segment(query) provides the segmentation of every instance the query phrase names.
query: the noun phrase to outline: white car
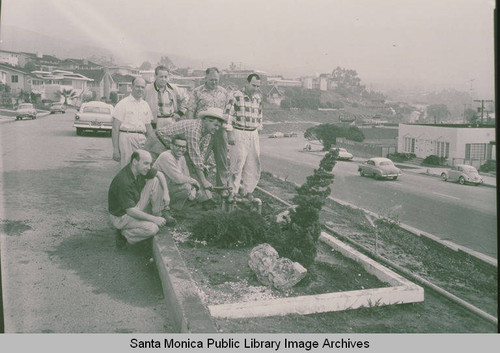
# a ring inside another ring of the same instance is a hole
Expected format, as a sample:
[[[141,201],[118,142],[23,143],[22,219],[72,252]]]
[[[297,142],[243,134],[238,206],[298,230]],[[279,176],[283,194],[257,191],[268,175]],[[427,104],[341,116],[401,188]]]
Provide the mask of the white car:
[[[32,119],[36,119],[37,117],[37,112],[32,103],[23,103],[21,105],[20,103],[16,111],[16,120],[21,120],[25,117],[31,118]]]
[[[336,147],[330,149],[333,150],[331,151],[336,150],[338,151],[338,160],[351,160],[353,159],[353,155],[350,153],[344,148],[334,148]]]
[[[75,116],[74,123],[77,135],[81,136],[84,131],[105,131],[110,134],[112,130],[112,120],[113,106],[104,102],[96,101],[90,101],[82,104]]]
[[[269,135],[269,138],[280,138],[284,137],[284,133],[280,132],[276,132],[274,133]]]
[[[396,167],[390,159],[379,157],[374,157],[376,158],[371,158],[364,163],[359,166],[358,170],[361,176],[372,176],[376,179],[390,179],[395,180],[403,174],[400,169]]]
[[[455,181],[462,185],[466,183],[470,183],[477,186],[483,183],[483,179],[480,176],[476,168],[472,166],[468,165],[456,165],[441,174],[441,179],[444,181]]]

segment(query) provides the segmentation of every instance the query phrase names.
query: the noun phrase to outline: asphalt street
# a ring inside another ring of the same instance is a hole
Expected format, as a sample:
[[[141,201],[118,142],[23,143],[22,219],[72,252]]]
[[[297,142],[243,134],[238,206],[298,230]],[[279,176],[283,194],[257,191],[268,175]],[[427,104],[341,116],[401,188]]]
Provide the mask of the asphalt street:
[[[389,216],[414,227],[433,234],[441,238],[472,249],[497,259],[496,188],[482,186],[461,185],[454,183],[442,182],[439,178],[411,173],[403,169],[403,175],[396,181],[378,181],[374,179],[360,176],[357,170],[358,163],[339,161],[334,169],[335,179],[332,189],[332,196],[385,216]],[[301,151],[306,141],[303,137],[293,138],[271,139],[262,136],[261,140],[262,169],[300,184],[304,182],[307,176],[312,174],[313,169],[318,167],[321,156]]]
[[[115,249],[114,232],[108,223],[107,192],[111,180],[120,167],[112,158],[111,138],[104,135],[77,136],[73,127],[74,110],[64,114],[42,116],[34,120],[8,120],[0,125],[1,210],[0,237],[5,327],[5,332],[42,333],[153,333],[174,332],[174,326],[168,315],[156,266],[151,260],[151,249],[146,247],[121,250]]]

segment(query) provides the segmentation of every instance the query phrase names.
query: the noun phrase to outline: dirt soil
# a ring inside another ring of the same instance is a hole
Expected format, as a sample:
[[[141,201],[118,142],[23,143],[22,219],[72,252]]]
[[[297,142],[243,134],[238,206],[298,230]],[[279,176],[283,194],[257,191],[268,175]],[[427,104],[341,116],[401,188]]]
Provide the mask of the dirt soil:
[[[245,333],[257,332],[276,333],[325,333],[329,332],[366,333],[430,333],[497,332],[497,327],[477,317],[429,290],[425,290],[425,302],[307,315],[289,315],[281,317],[238,319],[215,319],[220,332]],[[311,272],[315,274],[289,291],[279,291],[260,285],[247,265],[249,249],[219,249],[189,240],[189,222],[178,225],[177,244],[188,267],[192,269],[193,277],[204,294],[203,300],[209,304],[256,300],[286,296],[367,288],[381,287],[377,279],[369,279],[365,271],[351,266],[350,261],[340,257],[330,257],[328,266],[323,260],[318,261]],[[382,222],[379,226],[378,250],[380,254],[492,314],[496,313],[497,282],[496,271],[462,254],[452,252],[402,230],[396,226]],[[373,246],[374,232],[362,213],[331,202],[325,207],[321,214],[322,222],[333,221],[342,229],[343,235],[348,234],[366,246]],[[291,183],[278,180],[267,173],[263,173],[259,186],[290,203],[295,193],[295,186]],[[255,192],[264,201],[263,214],[272,217],[287,207],[262,193]],[[329,249],[319,246],[319,259],[324,257]]]

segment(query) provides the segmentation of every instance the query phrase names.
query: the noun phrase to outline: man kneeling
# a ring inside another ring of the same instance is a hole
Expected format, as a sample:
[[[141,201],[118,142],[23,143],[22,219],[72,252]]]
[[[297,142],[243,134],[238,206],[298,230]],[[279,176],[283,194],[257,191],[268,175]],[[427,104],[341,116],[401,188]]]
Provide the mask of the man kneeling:
[[[159,227],[166,225],[175,225],[175,220],[168,213],[170,199],[165,176],[151,167],[152,159],[149,151],[139,150],[132,153],[130,163],[120,170],[111,183],[108,195],[108,207],[112,224],[118,230],[117,241],[117,247],[123,247],[127,240],[131,245],[154,236],[159,231]],[[149,214],[149,207],[152,207]]]
[[[189,205],[190,201],[199,200],[200,196],[198,192],[200,185],[198,181],[190,176],[189,170],[184,155],[187,149],[187,143],[186,139],[180,136],[175,136],[170,145],[171,149],[161,153],[154,164],[154,168],[165,174],[169,190],[170,200],[171,198],[170,206],[173,212],[180,216],[187,216],[186,209]]]

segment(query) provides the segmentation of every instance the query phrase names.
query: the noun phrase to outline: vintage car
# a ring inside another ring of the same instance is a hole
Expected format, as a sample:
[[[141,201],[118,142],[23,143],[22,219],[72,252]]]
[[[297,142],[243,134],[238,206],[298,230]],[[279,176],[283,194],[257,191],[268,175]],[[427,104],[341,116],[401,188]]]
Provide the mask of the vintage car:
[[[284,137],[284,134],[281,132],[276,132],[271,134],[270,133],[269,138],[280,138]]]
[[[66,112],[66,108],[65,108],[64,104],[60,103],[52,103],[50,107],[50,114],[54,114],[60,112],[60,113],[64,113]]]
[[[400,169],[396,167],[390,159],[379,157],[374,157],[376,158],[371,158],[364,163],[359,166],[358,170],[361,176],[372,176],[378,179],[389,179],[396,180],[402,173]]]
[[[466,183],[470,183],[477,186],[483,183],[483,179],[480,176],[476,168],[472,166],[468,165],[454,165],[451,169],[446,171],[441,174],[441,180],[446,181],[455,181],[462,185]]]
[[[82,135],[84,131],[104,131],[110,134],[112,130],[112,118],[113,106],[104,102],[94,101],[90,101],[82,104],[75,115],[74,126],[76,129],[76,134],[80,136]]]
[[[347,160],[345,161],[351,160],[353,159],[353,155],[350,153],[344,148],[337,148],[335,147],[330,149],[331,151],[336,150],[338,151],[338,160]]]
[[[36,119],[37,115],[37,111],[36,110],[31,103],[20,103],[16,111],[16,120],[21,120],[25,117],[28,117],[32,119]]]

